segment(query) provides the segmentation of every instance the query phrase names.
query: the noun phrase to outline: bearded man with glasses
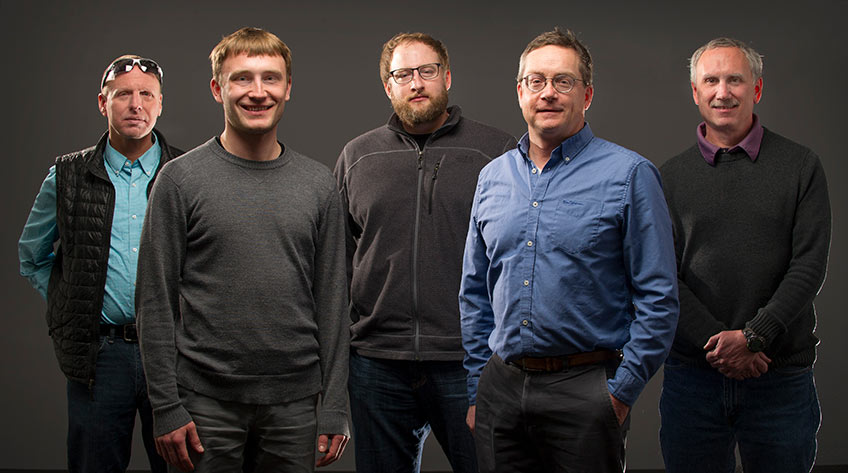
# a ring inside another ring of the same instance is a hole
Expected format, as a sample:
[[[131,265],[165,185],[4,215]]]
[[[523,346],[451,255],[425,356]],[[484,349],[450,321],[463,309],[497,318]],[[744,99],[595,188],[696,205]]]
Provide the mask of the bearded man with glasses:
[[[136,411],[142,422],[142,436],[153,473],[166,472],[165,461],[157,454],[152,436],[152,413],[147,394],[136,331],[134,298],[139,241],[149,190],[161,166],[183,152],[168,145],[160,131],[153,129],[162,111],[162,68],[153,60],[127,54],[114,60],[102,74],[98,103],[101,114],[107,118],[107,130],[95,146],[58,157],[41,186],[19,242],[20,271],[47,301],[47,322],[61,370],[67,378],[68,414],[68,468],[70,472],[101,472],[124,471],[128,468]]]
[[[455,472],[477,472],[473,440],[463,421],[467,410],[466,379],[459,327],[458,289],[464,236],[478,173],[491,159],[514,147],[516,140],[506,133],[462,116],[459,106],[448,106],[451,73],[447,50],[441,42],[424,33],[400,33],[384,44],[379,66],[380,79],[394,110],[387,124],[353,139],[344,147],[334,171],[347,216],[350,287],[351,345],[349,387],[358,472],[418,472],[421,464],[421,448],[432,429]]]
[[[496,159],[481,171],[474,197],[465,250],[460,295],[461,322],[469,389],[468,425],[474,429],[480,472],[534,472],[551,471],[622,472],[630,408],[669,352],[678,316],[677,285],[672,229],[656,167],[636,153],[594,136],[584,117],[594,95],[591,54],[572,32],[556,30],[539,35],[529,43],[520,58],[517,91],[519,102],[528,130],[514,149]]]

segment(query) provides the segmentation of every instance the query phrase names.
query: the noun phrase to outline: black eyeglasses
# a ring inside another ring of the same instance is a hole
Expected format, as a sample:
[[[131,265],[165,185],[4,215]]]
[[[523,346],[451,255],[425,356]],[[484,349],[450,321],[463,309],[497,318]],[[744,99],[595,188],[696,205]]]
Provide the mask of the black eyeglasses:
[[[107,81],[113,80],[119,75],[129,72],[137,65],[143,73],[151,72],[160,83],[160,87],[163,83],[163,77],[164,73],[161,67],[153,60],[145,58],[123,58],[115,61],[108,67],[104,73],[101,83],[101,90]]]
[[[414,71],[417,70],[421,78],[425,80],[434,80],[439,74],[441,63],[429,63],[413,68],[400,68],[389,72],[389,74],[394,80],[399,85],[408,83],[412,81],[414,76]]]
[[[535,93],[542,91],[546,86],[549,79],[552,83],[555,90],[564,94],[569,93],[573,88],[577,82],[585,82],[579,79],[577,79],[567,74],[559,74],[551,78],[548,78],[541,74],[535,73],[525,76],[520,80],[524,83],[527,89]]]

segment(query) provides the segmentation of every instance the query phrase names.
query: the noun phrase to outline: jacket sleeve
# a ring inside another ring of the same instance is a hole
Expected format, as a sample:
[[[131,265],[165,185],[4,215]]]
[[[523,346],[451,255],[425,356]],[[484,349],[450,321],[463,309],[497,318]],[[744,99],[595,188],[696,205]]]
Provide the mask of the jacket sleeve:
[[[352,278],[352,268],[353,256],[356,250],[356,242],[355,235],[358,236],[360,232],[349,211],[349,206],[346,169],[347,165],[347,161],[348,147],[346,146],[341,153],[335,166],[334,171],[334,175],[344,221],[345,262],[347,281],[347,286],[349,289]]]
[[[51,166],[37,195],[18,243],[18,251],[21,275],[27,278],[34,288],[46,299],[49,279],[55,257],[53,246],[59,237],[56,220],[56,177],[55,166]]]
[[[181,317],[180,310],[179,282],[185,260],[187,221],[186,209],[178,187],[166,172],[167,166],[160,174],[151,191],[144,223],[142,229],[136,286],[136,311],[143,366],[146,374],[149,398],[153,408],[154,426],[154,436],[159,436],[170,432],[191,422],[192,418],[182,404],[178,395],[176,369],[175,325]]]
[[[783,333],[802,311],[803,307],[809,306],[822,287],[826,274],[831,235],[831,210],[826,179],[819,158],[810,150],[803,161],[798,184],[798,196],[792,232],[792,253],[788,268],[775,292],[766,304],[747,325],[756,333],[765,338],[767,345],[777,336]]]
[[[349,320],[346,315],[348,295],[345,265],[344,220],[341,202],[335,189],[330,189],[317,236],[313,282],[313,295],[319,340],[320,362],[322,373],[322,396],[317,428],[319,434],[342,434],[350,437],[347,409],[348,392],[347,387],[349,344]]]

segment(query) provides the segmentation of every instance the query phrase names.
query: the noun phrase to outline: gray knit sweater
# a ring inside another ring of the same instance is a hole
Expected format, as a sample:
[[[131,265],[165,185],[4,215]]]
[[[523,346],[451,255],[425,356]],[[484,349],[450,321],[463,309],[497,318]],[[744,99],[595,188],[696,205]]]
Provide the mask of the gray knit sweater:
[[[723,330],[735,330],[748,326],[767,340],[766,354],[773,360],[772,366],[810,366],[815,358],[815,312],[813,301],[825,278],[830,238],[831,216],[825,175],[818,158],[811,150],[765,129],[759,154],[754,162],[743,152],[719,154],[714,167],[707,164],[696,145],[661,166],[664,189],[672,218],[678,264],[680,317],[671,356],[707,367],[703,348],[709,337]]]
[[[158,436],[185,425],[192,419],[179,400],[178,386],[221,400],[255,404],[284,403],[321,392],[318,421],[318,433],[348,434],[346,399],[347,361],[349,347],[343,215],[332,175],[326,167],[287,148],[280,158],[267,162],[248,161],[229,154],[215,138],[164,166],[152,191],[141,237],[136,298],[143,361],[154,415],[154,434]]]

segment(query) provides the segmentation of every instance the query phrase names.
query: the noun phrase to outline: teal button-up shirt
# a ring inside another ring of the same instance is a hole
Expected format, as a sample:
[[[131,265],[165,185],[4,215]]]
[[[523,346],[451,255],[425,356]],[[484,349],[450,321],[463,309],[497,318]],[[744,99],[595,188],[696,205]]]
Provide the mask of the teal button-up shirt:
[[[133,162],[129,160],[107,143],[104,154],[105,168],[114,187],[116,195],[111,234],[110,248],[101,323],[122,325],[135,322],[134,300],[139,241],[147,203],[147,188],[160,162],[162,150],[157,141],[147,152]],[[54,244],[59,238],[56,221],[56,187],[55,166],[51,166],[36,198],[19,242],[20,274],[27,278],[39,293],[46,299],[49,279],[54,259]]]

